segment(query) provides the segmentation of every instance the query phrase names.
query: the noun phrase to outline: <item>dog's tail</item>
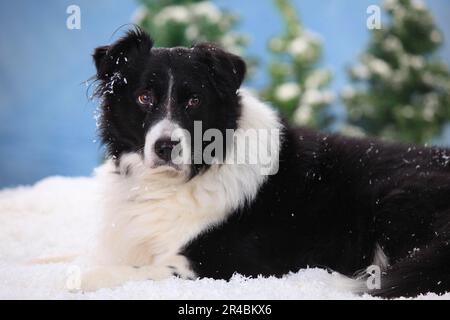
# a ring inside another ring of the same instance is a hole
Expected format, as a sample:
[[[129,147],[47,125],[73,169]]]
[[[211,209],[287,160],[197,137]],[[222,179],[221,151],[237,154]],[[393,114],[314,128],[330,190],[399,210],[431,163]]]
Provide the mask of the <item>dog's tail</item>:
[[[429,245],[419,248],[414,249],[412,253],[407,257],[394,264],[383,272],[381,279],[381,289],[377,289],[368,292],[373,295],[387,298],[404,297],[414,297],[418,295],[433,292],[439,294],[450,292],[450,238],[446,237],[446,239],[435,239]]]

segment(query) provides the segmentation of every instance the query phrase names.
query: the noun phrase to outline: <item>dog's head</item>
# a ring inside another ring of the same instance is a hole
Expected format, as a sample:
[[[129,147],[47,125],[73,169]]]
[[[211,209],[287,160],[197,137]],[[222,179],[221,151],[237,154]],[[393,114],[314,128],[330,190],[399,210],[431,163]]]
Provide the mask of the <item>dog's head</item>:
[[[144,164],[150,168],[162,167],[191,177],[200,172],[209,165],[198,153],[202,153],[205,145],[202,141],[198,142],[198,135],[202,136],[209,129],[217,129],[225,138],[227,129],[236,129],[240,111],[239,97],[237,91],[245,77],[246,65],[242,59],[211,44],[199,44],[189,48],[155,48],[149,35],[137,28],[111,45],[96,48],[93,56],[97,72],[96,77],[99,82],[98,93],[102,100],[100,130],[100,134],[110,156],[116,159],[127,153],[137,153],[141,155]],[[223,151],[227,148],[226,139],[222,139]]]

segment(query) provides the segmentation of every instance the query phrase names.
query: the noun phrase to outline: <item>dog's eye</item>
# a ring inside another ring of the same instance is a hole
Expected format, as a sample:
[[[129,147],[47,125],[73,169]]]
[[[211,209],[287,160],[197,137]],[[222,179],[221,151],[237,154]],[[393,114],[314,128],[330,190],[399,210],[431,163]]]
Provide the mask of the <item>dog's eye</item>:
[[[193,95],[188,101],[186,107],[187,108],[194,108],[200,105],[201,101],[200,97],[197,95]]]
[[[137,97],[137,101],[140,105],[145,106],[153,106],[153,105],[155,101],[154,96],[151,91],[146,91],[142,93]]]

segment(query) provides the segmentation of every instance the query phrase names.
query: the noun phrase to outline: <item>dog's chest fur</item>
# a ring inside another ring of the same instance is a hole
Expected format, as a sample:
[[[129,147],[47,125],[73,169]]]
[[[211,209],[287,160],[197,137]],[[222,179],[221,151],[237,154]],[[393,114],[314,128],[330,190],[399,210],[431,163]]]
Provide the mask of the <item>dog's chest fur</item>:
[[[129,153],[122,156],[117,168],[111,160],[98,171],[104,186],[102,191],[104,195],[104,215],[100,238],[100,244],[96,259],[102,264],[143,266],[168,264],[190,240],[217,224],[224,222],[228,214],[255,197],[262,183],[266,180],[267,176],[261,174],[261,169],[259,165],[242,164],[222,165],[215,164],[203,173],[186,182],[184,178],[177,175],[172,176],[166,171],[145,167],[140,154]],[[273,129],[281,126],[275,113],[251,96],[243,96],[243,112],[239,124],[239,128]],[[271,153],[274,159],[278,160],[279,144],[278,137],[270,136],[271,144],[262,138],[259,142],[262,146],[271,146]],[[234,148],[245,141],[245,136],[237,131],[234,142]]]
[[[105,222],[102,230],[101,245],[106,256],[102,257],[106,263],[140,266],[144,265],[157,264],[174,255],[191,239],[202,231],[225,219],[228,210],[226,201],[221,193],[221,185],[205,176],[201,184],[194,180],[187,184],[177,177],[169,178],[165,175],[152,174],[148,180],[138,154],[129,154],[121,159],[120,173],[111,173],[115,169],[108,163],[104,169],[107,176],[104,193],[106,198],[105,205]]]

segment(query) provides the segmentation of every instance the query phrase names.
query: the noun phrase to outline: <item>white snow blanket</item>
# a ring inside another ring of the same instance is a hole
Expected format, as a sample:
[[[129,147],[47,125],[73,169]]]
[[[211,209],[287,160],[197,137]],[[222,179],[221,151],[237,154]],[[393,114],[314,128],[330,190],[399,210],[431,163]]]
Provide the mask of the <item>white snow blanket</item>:
[[[74,267],[71,263],[31,264],[30,260],[40,257],[82,252],[94,242],[96,229],[100,217],[98,183],[95,177],[68,178],[62,177],[49,177],[32,186],[20,187],[0,191],[0,299],[374,299],[368,295],[358,296],[332,285],[335,276],[319,269],[307,269],[288,275],[281,279],[269,278],[247,279],[236,274],[229,282],[209,279],[191,281],[172,278],[162,281],[152,281],[130,282],[120,287],[85,293],[68,291],[66,286],[67,280]],[[417,299],[450,299],[450,293],[439,297],[434,294],[428,294]]]

